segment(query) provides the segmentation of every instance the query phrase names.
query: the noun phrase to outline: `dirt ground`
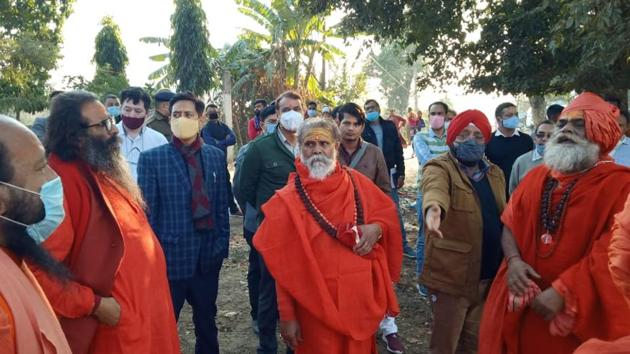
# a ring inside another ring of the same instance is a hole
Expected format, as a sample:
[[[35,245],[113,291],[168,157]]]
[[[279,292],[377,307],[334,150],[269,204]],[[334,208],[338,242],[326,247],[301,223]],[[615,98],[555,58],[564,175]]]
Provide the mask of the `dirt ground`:
[[[252,330],[246,277],[248,265],[248,246],[242,235],[242,217],[231,217],[230,257],[225,260],[221,271],[218,304],[217,325],[219,329],[219,338],[221,353],[232,354],[256,353],[257,337]],[[429,300],[420,297],[415,287],[415,261],[404,258],[403,275],[397,287],[398,298],[401,306],[401,313],[396,320],[399,330],[399,335],[405,346],[405,353],[416,354],[427,352],[431,318]],[[410,157],[410,151],[406,151],[406,185],[400,192],[402,212],[409,243],[415,248],[418,229],[415,210],[411,204],[415,203],[416,189],[417,160]],[[178,326],[182,351],[187,354],[194,353],[195,336],[191,308],[186,304],[182,312]],[[379,339],[379,352],[383,354],[388,353]],[[285,353],[281,345],[278,353]]]

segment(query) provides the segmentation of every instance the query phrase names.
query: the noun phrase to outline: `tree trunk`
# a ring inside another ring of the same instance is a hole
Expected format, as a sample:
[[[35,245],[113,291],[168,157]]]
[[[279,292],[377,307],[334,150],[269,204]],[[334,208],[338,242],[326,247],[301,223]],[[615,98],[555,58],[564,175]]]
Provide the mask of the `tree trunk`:
[[[532,95],[528,97],[532,112],[532,116],[534,124],[535,125],[547,119],[546,116],[546,102],[544,96]]]
[[[229,70],[224,70],[223,75],[223,105],[225,121],[229,128],[233,129],[232,104],[232,97],[231,93],[232,89],[232,83],[231,76]],[[233,160],[233,147],[228,147],[227,152],[227,161],[229,162]]]
[[[323,92],[326,88],[326,61],[323,55],[322,56],[322,67],[320,75],[320,80],[319,85],[320,83],[320,88]]]

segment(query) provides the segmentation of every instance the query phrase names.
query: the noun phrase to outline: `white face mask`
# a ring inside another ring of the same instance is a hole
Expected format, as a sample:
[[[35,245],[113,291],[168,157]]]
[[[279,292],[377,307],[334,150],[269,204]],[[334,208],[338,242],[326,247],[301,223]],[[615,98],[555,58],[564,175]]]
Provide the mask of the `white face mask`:
[[[296,132],[304,120],[303,115],[299,112],[291,110],[287,112],[282,113],[280,120],[281,126],[288,131],[292,132]]]

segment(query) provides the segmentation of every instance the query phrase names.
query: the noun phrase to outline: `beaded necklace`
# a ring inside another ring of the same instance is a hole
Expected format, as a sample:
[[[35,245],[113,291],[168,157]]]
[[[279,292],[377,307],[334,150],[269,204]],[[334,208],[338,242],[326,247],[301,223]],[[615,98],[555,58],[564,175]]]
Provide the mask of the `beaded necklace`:
[[[297,173],[295,176],[295,186],[301,200],[309,213],[323,230],[333,238],[337,238],[338,232],[337,228],[330,222],[314,204],[304,187]],[[364,224],[364,215],[360,197],[353,176],[345,167],[344,170],[349,176],[353,187],[354,195],[355,208],[353,221],[354,225],[360,225]]]
[[[539,257],[546,258],[552,255],[557,245],[560,241],[562,233],[558,234],[556,241],[552,235],[557,232],[560,225],[565,215],[570,196],[580,177],[600,164],[609,162],[611,161],[600,161],[582,172],[573,180],[569,183],[563,192],[556,208],[552,211],[552,197],[553,191],[559,184],[558,180],[550,176],[546,176],[542,197],[540,216],[540,221],[543,228],[544,232],[536,242],[540,241],[545,245],[551,245],[551,249],[547,252],[543,254],[538,254]]]

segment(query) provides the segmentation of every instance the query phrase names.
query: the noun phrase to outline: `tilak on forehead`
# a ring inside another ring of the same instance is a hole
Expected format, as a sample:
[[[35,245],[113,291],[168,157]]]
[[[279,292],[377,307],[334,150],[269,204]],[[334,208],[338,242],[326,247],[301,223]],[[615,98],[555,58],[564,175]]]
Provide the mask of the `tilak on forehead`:
[[[304,139],[305,141],[309,140],[324,141],[331,142],[334,140],[332,131],[329,129],[327,129],[319,127],[314,127],[316,128],[312,128],[308,129],[305,135]]]

